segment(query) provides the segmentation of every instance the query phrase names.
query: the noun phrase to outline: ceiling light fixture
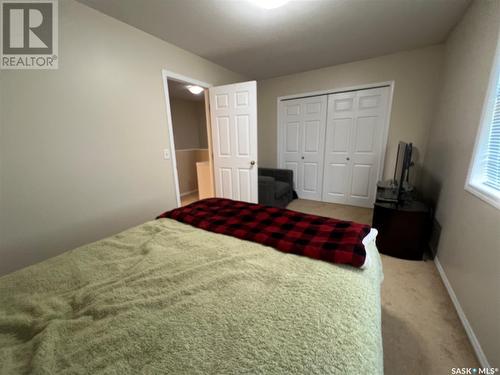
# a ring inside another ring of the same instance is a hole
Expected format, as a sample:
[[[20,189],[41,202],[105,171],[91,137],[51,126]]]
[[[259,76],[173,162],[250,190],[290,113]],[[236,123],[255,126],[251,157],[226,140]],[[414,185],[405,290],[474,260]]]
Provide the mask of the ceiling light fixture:
[[[274,9],[282,6],[286,4],[290,0],[251,0],[254,4],[262,8],[267,9]]]
[[[192,85],[187,87],[189,91],[193,94],[197,95],[204,91],[204,89],[202,87],[194,85]]]

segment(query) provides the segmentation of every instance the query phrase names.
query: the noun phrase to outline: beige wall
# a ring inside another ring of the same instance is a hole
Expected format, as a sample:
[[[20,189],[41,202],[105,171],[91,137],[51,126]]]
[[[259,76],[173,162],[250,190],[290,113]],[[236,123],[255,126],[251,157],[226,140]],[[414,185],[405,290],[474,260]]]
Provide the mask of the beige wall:
[[[169,147],[161,69],[166,69],[212,84],[221,84],[245,80],[243,77],[98,12],[72,0],[59,1],[60,69],[53,71],[1,71],[0,76],[0,118],[1,130],[0,159],[2,163],[0,190],[0,275],[47,258],[82,244],[99,239],[151,219],[164,210],[174,207],[175,201],[171,160],[163,160],[163,149]]]
[[[194,101],[172,98],[170,101],[175,145],[176,149],[207,148],[207,138],[205,110],[205,105],[204,101]]]
[[[398,141],[402,140],[414,143],[418,150],[415,156],[420,167],[435,108],[435,104],[440,85],[443,51],[443,45],[389,55],[361,61],[266,80],[258,82],[258,119],[259,165],[264,166],[277,166],[277,98],[281,96],[321,90],[332,89],[395,80],[395,88],[388,142],[384,170],[385,179],[392,176],[396,157]]]
[[[445,64],[443,89],[436,118],[431,128],[424,167],[426,189],[437,203],[436,217],[442,227],[438,256],[440,262],[475,333],[491,365],[500,368],[500,211],[463,189],[479,123],[500,26],[500,0],[490,1],[475,1],[461,22],[452,33],[445,47]]]

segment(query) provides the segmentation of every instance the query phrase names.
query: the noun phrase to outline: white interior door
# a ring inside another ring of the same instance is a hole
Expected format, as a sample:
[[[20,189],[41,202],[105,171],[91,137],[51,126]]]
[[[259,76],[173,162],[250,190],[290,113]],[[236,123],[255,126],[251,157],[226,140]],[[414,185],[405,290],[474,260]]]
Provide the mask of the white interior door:
[[[324,95],[312,97],[282,101],[280,109],[283,133],[281,167],[293,170],[295,190],[300,199],[322,200],[324,139],[325,135],[327,104],[327,97]]]
[[[257,203],[258,197],[257,150],[257,110],[256,81],[213,87],[209,89],[214,166],[214,175],[216,196],[231,199]]]
[[[376,184],[380,174],[383,149],[384,127],[388,114],[389,87],[385,87],[328,95],[328,108],[323,193],[323,201],[367,207],[372,207],[375,200]]]

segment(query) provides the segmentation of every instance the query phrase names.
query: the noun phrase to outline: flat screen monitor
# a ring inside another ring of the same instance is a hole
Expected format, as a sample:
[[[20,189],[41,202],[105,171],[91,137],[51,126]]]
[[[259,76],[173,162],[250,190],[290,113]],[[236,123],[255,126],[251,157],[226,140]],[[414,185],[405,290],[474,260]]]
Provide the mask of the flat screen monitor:
[[[411,164],[412,145],[411,143],[399,142],[395,169],[394,176],[394,183],[398,188],[400,192],[403,187],[404,180],[408,175],[408,170]]]

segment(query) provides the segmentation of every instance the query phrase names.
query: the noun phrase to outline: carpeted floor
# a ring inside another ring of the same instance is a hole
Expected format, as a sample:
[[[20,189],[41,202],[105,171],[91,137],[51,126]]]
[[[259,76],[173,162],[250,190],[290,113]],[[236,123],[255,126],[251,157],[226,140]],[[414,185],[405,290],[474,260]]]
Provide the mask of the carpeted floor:
[[[436,268],[432,261],[408,261],[382,255],[385,278],[382,287],[382,320],[385,375],[450,374],[453,367],[478,367],[479,364]],[[299,199],[292,202],[287,208],[298,211],[371,224],[372,210],[368,209]]]

